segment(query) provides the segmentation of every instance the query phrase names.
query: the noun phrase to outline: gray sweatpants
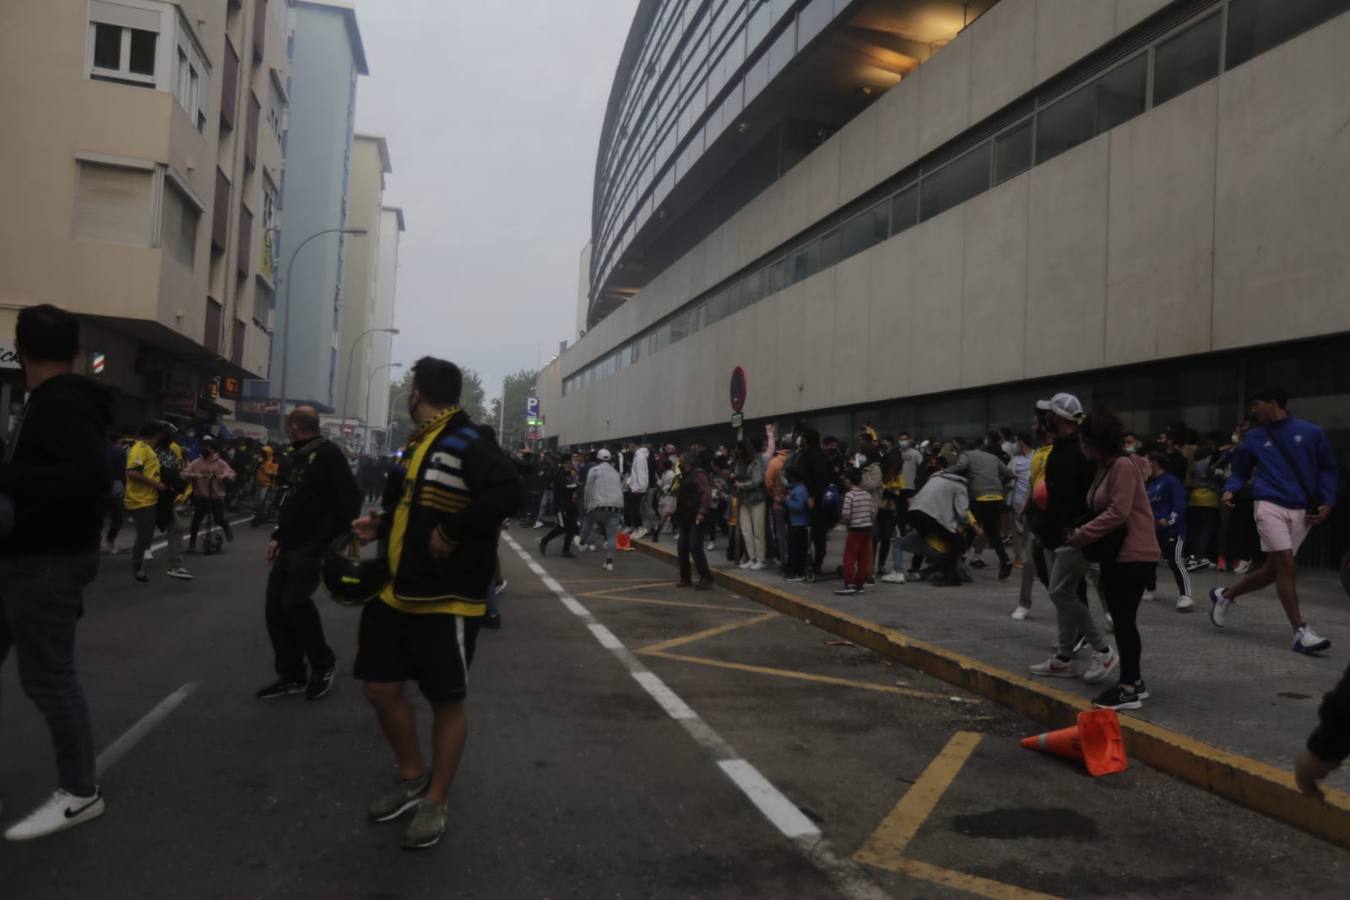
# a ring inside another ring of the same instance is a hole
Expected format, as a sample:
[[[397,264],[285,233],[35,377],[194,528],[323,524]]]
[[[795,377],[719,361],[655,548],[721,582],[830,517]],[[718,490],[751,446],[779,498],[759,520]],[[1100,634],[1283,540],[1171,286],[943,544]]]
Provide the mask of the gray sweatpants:
[[[1080,601],[1077,592],[1078,583],[1087,573],[1089,565],[1083,556],[1082,551],[1066,544],[1050,553],[1049,592],[1057,612],[1058,634],[1057,638],[1058,654],[1061,658],[1070,658],[1079,636],[1085,637],[1092,648],[1096,649],[1108,646],[1092,614],[1090,606]]]

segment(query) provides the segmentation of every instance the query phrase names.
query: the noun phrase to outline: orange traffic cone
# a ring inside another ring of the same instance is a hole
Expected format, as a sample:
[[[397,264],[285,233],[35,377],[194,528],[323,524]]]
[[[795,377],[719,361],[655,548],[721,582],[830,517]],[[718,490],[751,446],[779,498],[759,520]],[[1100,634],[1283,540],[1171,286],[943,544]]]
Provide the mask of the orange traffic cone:
[[[620,551],[627,551],[635,549],[632,545],[630,535],[625,532],[618,532],[615,539],[616,549]]]
[[[1025,738],[1021,742],[1023,747],[1083,761],[1090,775],[1100,776],[1123,771],[1129,767],[1117,715],[1114,710],[1103,709],[1078,713],[1077,725]]]

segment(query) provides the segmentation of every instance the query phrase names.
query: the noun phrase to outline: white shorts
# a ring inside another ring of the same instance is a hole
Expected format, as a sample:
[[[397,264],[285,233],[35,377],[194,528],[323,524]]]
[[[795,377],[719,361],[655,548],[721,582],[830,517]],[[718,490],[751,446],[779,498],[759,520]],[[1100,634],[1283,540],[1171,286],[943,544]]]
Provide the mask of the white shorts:
[[[1262,551],[1269,553],[1288,550],[1297,553],[1308,533],[1307,514],[1304,510],[1290,509],[1268,501],[1257,501],[1254,505],[1254,517]]]

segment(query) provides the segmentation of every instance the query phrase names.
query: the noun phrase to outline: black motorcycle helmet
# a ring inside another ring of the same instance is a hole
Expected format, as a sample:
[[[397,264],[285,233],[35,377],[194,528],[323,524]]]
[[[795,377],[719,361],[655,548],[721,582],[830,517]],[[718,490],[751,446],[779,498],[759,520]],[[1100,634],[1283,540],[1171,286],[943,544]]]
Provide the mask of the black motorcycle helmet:
[[[376,598],[389,583],[390,575],[386,561],[382,558],[361,558],[360,545],[353,534],[336,541],[322,560],[321,576],[324,586],[334,601],[343,606],[359,607]]]

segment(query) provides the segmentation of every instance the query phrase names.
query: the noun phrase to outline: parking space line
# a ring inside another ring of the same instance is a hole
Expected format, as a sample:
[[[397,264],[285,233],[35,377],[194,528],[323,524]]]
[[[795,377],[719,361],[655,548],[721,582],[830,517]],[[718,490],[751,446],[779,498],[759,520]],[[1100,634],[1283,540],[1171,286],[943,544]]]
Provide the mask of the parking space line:
[[[652,644],[637,650],[641,654],[658,654],[670,649],[699,641],[739,629],[748,627],[766,622],[780,616],[776,611],[761,614],[751,619],[736,621],[717,626],[692,634]]]
[[[660,600],[652,598],[639,598],[603,592],[601,593],[585,593],[578,595],[583,598],[633,603],[647,605],[655,605],[729,612],[747,615],[755,615],[760,611],[755,608],[746,608],[682,601]]]
[[[912,878],[995,900],[1060,900],[1057,896],[1029,890],[907,858],[896,860],[895,866],[884,866],[889,870]]]
[[[644,580],[633,583],[629,583],[624,586],[608,589],[588,592],[588,595],[604,595],[615,594],[625,591],[638,591],[658,587],[663,587],[668,588],[676,586],[677,582],[665,581],[653,582],[649,580]]]
[[[143,717],[117,738],[96,757],[96,770],[100,773],[104,773],[114,765],[142,740],[175,709],[191,695],[201,684],[197,681],[190,681],[163,699]]]
[[[704,666],[838,686],[854,688],[930,700],[941,700],[960,703],[978,703],[957,696],[869,682],[774,668],[694,656],[642,650],[638,652],[656,658]]]
[[[884,867],[889,863],[900,858],[919,829],[928,817],[980,741],[982,735],[970,732],[957,732],[915,782],[855,855],[857,861]]]

